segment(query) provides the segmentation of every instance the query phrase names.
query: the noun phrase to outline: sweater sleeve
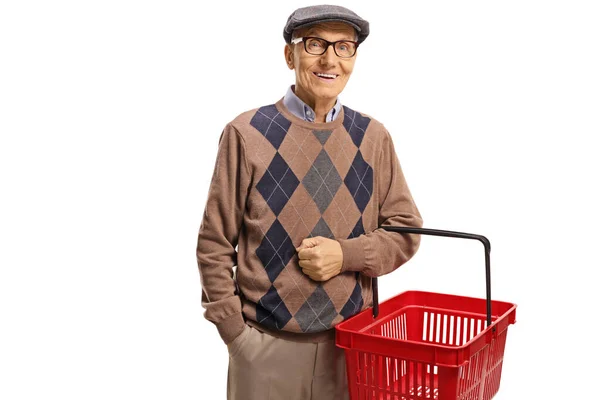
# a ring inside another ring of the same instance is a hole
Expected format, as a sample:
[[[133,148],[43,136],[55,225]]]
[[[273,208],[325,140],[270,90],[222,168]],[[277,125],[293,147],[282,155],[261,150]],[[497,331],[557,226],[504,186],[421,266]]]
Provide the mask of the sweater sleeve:
[[[241,333],[245,326],[240,299],[233,276],[233,268],[237,263],[237,254],[236,249],[250,184],[250,174],[246,159],[245,144],[239,132],[229,123],[220,136],[216,161],[209,189],[207,201],[199,231],[196,251],[202,289],[202,305],[205,309],[204,317],[216,325],[218,332],[225,343],[229,343]]]
[[[368,276],[373,277],[384,275],[396,269],[409,260],[417,251],[420,244],[420,235],[414,234],[401,234],[384,230],[380,226],[398,226],[423,227],[423,221],[420,213],[413,199],[402,171],[391,136],[388,131],[384,130],[381,155],[377,165],[376,175],[378,180],[379,213],[378,218],[379,228],[351,239],[335,239],[340,243],[343,254],[342,272],[347,271],[358,271]]]

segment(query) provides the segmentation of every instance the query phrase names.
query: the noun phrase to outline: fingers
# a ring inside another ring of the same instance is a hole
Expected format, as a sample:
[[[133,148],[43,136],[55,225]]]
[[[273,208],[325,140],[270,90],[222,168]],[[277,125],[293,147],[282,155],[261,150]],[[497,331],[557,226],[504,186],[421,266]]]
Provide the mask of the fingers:
[[[314,273],[310,270],[302,269],[302,272],[306,275],[311,279],[317,281],[319,281],[319,277]]]
[[[315,281],[326,281],[336,275],[336,274],[330,265],[324,265],[321,261],[308,259],[303,260],[299,260],[299,265],[303,273]]]
[[[321,255],[321,246],[314,241],[305,239],[302,244],[297,250],[299,259],[318,259]],[[316,238],[309,238],[312,239],[318,239]]]
[[[299,259],[299,265],[303,273],[308,276],[312,279],[316,281],[322,281],[322,272],[318,265],[312,260],[308,259]]]
[[[323,275],[320,271],[316,271],[309,269],[302,268],[302,272],[306,275],[311,279],[315,281],[325,281],[329,279],[330,277],[326,275]]]
[[[298,256],[300,260],[307,259],[305,260],[312,259],[318,259],[320,256],[320,251],[317,246],[312,248],[306,248],[302,249],[298,252]]]
[[[319,245],[322,241],[323,237],[319,236],[315,236],[317,237],[311,237],[303,239],[300,246],[295,250],[298,251],[305,248],[312,248]]]
[[[299,261],[299,265],[304,271],[304,269],[312,271],[314,271],[318,270],[318,266],[312,260],[308,259],[300,259]]]

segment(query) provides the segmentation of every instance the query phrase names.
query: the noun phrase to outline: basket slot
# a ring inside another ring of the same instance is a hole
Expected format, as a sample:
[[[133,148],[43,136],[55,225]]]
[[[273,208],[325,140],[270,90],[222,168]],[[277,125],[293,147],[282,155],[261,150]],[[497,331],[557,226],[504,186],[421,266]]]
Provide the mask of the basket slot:
[[[496,394],[499,389],[503,361],[503,357],[506,340],[506,331],[504,331],[489,345],[489,353],[486,370],[486,381],[483,396],[484,400],[493,398],[492,397]]]
[[[448,344],[448,314],[444,314],[444,321],[443,323],[444,331],[442,335],[442,344]]]
[[[500,381],[506,337],[506,331],[502,333],[487,346],[472,356],[469,361],[465,366],[459,368],[459,385],[458,398],[462,400],[490,400],[498,392]]]
[[[475,400],[479,399],[481,388],[482,374],[485,360],[487,354],[487,350],[482,350],[471,357],[470,362],[464,367],[459,367],[459,398],[465,400]]]
[[[455,317],[451,315],[448,315],[449,328],[448,335],[448,343],[449,345],[453,345],[454,343],[454,336],[455,338],[454,331],[455,333],[454,327],[455,321]]]
[[[404,340],[408,339],[407,328],[406,313],[403,313],[379,325],[379,331],[376,326],[372,329],[371,333],[381,335],[381,336]]]
[[[441,343],[440,337],[444,338],[443,337],[443,329],[446,325],[442,324],[442,319],[445,315],[440,313],[430,312],[425,311],[423,317],[423,335],[421,340],[425,342],[437,343]]]
[[[466,316],[464,314],[432,312],[424,310],[422,320],[423,320],[422,333],[420,340],[424,342],[437,343],[460,346],[469,342],[485,329],[485,316],[481,315],[479,318]]]
[[[395,399],[414,400],[438,398],[438,368],[432,365],[383,355],[362,352],[355,352],[353,359],[356,363],[352,369],[356,373],[350,386],[351,393],[356,393],[358,399],[371,400]]]

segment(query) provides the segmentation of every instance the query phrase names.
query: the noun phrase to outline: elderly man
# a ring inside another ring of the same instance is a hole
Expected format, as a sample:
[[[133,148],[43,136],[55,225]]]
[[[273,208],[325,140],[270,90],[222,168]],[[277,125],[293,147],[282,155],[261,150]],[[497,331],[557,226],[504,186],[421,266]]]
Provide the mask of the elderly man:
[[[261,400],[270,399],[327,400],[348,398],[344,353],[334,343],[335,325],[372,305],[371,278],[389,273],[410,259],[419,248],[419,236],[385,231],[380,226],[422,226],[422,219],[409,190],[396,155],[391,136],[382,124],[370,116],[342,105],[338,97],[352,74],[359,46],[369,35],[369,23],[346,8],[335,6],[310,6],[293,11],[284,28],[285,58],[288,67],[295,71],[295,82],[277,102],[242,113],[226,126],[220,137],[217,158],[198,238],[197,256],[203,290],[202,299],[206,318],[215,325],[229,351],[228,399]]]

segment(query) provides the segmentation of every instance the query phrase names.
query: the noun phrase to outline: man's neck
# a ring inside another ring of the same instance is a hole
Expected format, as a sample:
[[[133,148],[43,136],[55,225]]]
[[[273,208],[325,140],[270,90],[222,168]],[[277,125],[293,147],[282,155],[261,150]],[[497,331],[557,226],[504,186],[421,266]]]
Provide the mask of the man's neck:
[[[313,109],[315,113],[315,122],[326,122],[326,117],[330,110],[334,107],[336,102],[336,98],[327,99],[315,98],[310,96],[296,84],[293,89],[294,93],[307,105]]]

